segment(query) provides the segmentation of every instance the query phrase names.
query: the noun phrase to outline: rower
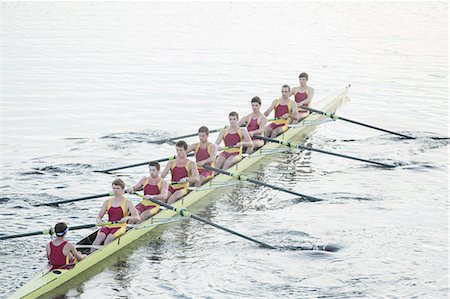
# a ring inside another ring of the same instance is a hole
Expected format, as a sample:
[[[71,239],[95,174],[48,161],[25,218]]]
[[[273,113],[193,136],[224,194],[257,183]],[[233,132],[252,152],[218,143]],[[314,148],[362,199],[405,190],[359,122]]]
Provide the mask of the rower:
[[[289,99],[290,93],[290,89],[289,85],[283,85],[281,89],[282,97],[273,101],[271,105],[263,115],[268,116],[273,109],[274,111],[276,120],[266,127],[264,131],[264,136],[267,137],[274,138],[288,130],[288,124],[293,120],[297,120],[298,116],[297,107],[295,102]]]
[[[73,268],[75,262],[83,260],[87,256],[77,251],[74,245],[66,240],[65,241],[65,237],[69,229],[66,223],[60,222],[55,225],[54,231],[57,237],[46,245],[47,257],[51,266],[50,270],[61,269],[68,269]]]
[[[115,179],[112,183],[112,189],[114,196],[104,202],[102,207],[96,219],[97,225],[104,225],[99,231],[92,245],[96,246],[100,245],[104,240],[105,245],[115,240],[115,239],[126,233],[126,224],[130,221],[137,224],[140,220],[139,214],[131,201],[123,196],[125,184],[121,179]],[[108,213],[108,221],[115,223],[105,225],[104,221],[101,220],[106,213]]]
[[[302,106],[308,107],[312,100],[314,96],[314,88],[307,85],[308,79],[308,74],[303,72],[299,76],[299,86],[292,89],[290,95],[294,95],[295,99],[298,109],[298,120],[294,121],[295,124],[310,115],[310,111],[300,108]]]
[[[247,148],[246,153],[251,154],[252,153],[264,145],[264,141],[253,137],[255,135],[263,135],[264,131],[267,121],[267,117],[260,112],[261,104],[261,100],[258,96],[252,97],[251,103],[252,109],[252,113],[244,117],[239,121],[238,126],[246,125],[249,135],[252,139],[253,147],[251,148]]]
[[[214,171],[206,169],[201,166],[206,165],[204,164],[214,167],[214,162],[216,158],[217,154],[217,150],[216,145],[208,141],[209,129],[205,126],[203,126],[198,129],[198,136],[200,142],[192,144],[188,147],[186,153],[193,151],[195,152],[195,156],[200,179],[196,186],[200,186],[214,177]]]
[[[239,117],[237,112],[232,111],[229,115],[229,128],[222,130],[217,138],[215,143],[219,146],[222,140],[227,148],[222,151],[216,160],[216,167],[222,169],[227,169],[233,165],[239,162],[242,158],[242,147],[252,148],[253,144],[251,139],[246,128],[242,128],[238,126]]]
[[[135,185],[127,189],[127,193],[132,194],[136,191],[143,189],[145,198],[136,206],[136,210],[140,213],[140,222],[144,221],[151,217],[160,211],[160,206],[156,204],[151,201],[153,199],[160,201],[166,202],[168,197],[168,185],[166,181],[161,178],[160,173],[160,163],[153,161],[148,164],[149,172],[149,176],[143,178]]]
[[[167,203],[170,204],[176,201],[188,193],[189,189],[189,183],[197,184],[200,180],[196,162],[189,160],[186,153],[187,147],[187,143],[184,141],[178,141],[176,144],[176,153],[177,151],[176,159],[169,162],[167,164],[161,175],[163,178],[167,175],[170,170],[171,173],[172,181],[169,185],[168,192],[169,197]]]

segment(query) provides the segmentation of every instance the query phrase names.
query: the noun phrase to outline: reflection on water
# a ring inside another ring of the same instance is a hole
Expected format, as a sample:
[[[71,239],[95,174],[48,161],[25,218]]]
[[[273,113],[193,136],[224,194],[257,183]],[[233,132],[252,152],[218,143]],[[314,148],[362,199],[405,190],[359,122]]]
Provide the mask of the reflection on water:
[[[270,251],[192,220],[164,225],[55,292],[56,298],[106,298],[115,297],[200,298],[273,297],[273,293],[288,298],[335,297],[408,297],[445,298],[448,293],[448,219],[447,215],[449,139],[430,139],[448,134],[448,55],[447,2],[403,3],[284,3],[84,2],[6,2],[2,4],[3,64],[0,214],[3,224],[1,235],[46,228],[62,219],[73,225],[93,222],[104,198],[52,207],[35,207],[34,204],[109,192],[111,181],[120,176],[129,186],[148,173],[145,166],[121,170],[113,175],[92,171],[175,155],[173,144],[158,144],[153,141],[195,132],[201,124],[214,129],[226,125],[228,112],[250,113],[249,100],[255,95],[262,97],[263,111],[278,94],[281,84],[297,85],[298,72],[307,71],[318,100],[351,82],[350,99],[337,114],[419,138],[412,141],[339,121],[326,122],[307,140],[294,140],[315,148],[400,165],[391,171],[314,152],[295,150],[269,157],[249,170],[248,177],[324,199],[317,203],[304,202],[294,196],[249,183],[219,190],[191,209],[200,216],[285,249]],[[45,264],[44,246],[50,239],[46,235],[0,242],[1,299],[39,272]],[[72,231],[68,237],[74,243],[89,231]]]

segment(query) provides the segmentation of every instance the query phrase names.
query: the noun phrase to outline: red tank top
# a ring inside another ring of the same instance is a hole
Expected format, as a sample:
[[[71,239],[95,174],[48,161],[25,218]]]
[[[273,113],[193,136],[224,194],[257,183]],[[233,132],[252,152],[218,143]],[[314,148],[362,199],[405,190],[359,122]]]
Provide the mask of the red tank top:
[[[259,117],[255,119],[253,118],[251,118],[251,119],[247,126],[247,130],[250,132],[254,131],[259,129],[259,126],[258,121]]]
[[[227,133],[224,139],[225,146],[233,146],[237,144],[239,142],[241,142],[241,135],[237,132],[235,133]]]
[[[49,261],[52,266],[51,270],[61,268],[69,263],[69,261],[68,257],[64,255],[63,250],[64,246],[66,245],[67,241],[63,241],[59,246],[54,245],[52,240],[49,244],[50,244],[50,252]]]
[[[291,112],[289,111],[289,107],[286,103],[286,105],[279,104],[275,109],[275,118],[280,118],[285,114]]]
[[[174,162],[174,164],[175,166],[171,168],[171,172],[172,180],[173,182],[177,182],[181,180],[182,178],[189,177],[189,175],[188,170],[187,170],[190,163],[190,161],[189,160],[185,166],[176,166],[176,162]]]
[[[124,217],[126,216],[126,210],[125,205],[126,207],[126,199],[124,199],[124,202],[120,205],[122,206],[115,207],[111,206],[108,210],[108,218],[110,222],[117,221],[118,221]],[[123,209],[125,208],[125,210]]]
[[[298,91],[295,95],[295,101],[298,103],[308,98],[308,94],[305,92],[300,92]],[[307,106],[307,105],[308,104],[304,105]]]
[[[211,144],[206,148],[202,148],[200,144],[199,144],[196,149],[195,152],[196,162],[198,162],[204,160],[205,160],[211,157],[210,150],[211,152],[210,147],[214,145],[212,144]],[[212,165],[212,163],[208,163],[205,165]]]
[[[148,177],[145,183],[144,190],[144,195],[157,195],[161,193],[161,186],[162,178],[160,178],[159,182],[155,185],[148,184],[149,180],[149,178]]]

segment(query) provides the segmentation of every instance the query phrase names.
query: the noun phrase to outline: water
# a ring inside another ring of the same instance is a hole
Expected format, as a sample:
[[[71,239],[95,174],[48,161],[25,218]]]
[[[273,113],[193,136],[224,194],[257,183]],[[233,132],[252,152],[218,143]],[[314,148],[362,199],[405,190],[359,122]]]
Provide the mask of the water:
[[[147,140],[194,132],[203,123],[214,129],[224,125],[229,111],[250,112],[249,99],[259,94],[265,109],[284,83],[296,85],[299,72],[309,72],[311,85],[316,88],[316,100],[351,84],[350,101],[338,111],[344,116],[420,137],[409,141],[342,122],[324,123],[307,142],[319,148],[386,162],[402,161],[402,165],[390,171],[316,153],[280,155],[252,169],[252,174],[267,181],[327,200],[309,204],[273,190],[246,185],[222,193],[193,208],[199,215],[285,249],[272,252],[193,221],[172,224],[148,236],[139,245],[105,263],[104,267],[80,279],[66,294],[66,298],[107,298],[154,296],[159,298],[314,297],[448,297],[448,142],[426,137],[448,135],[448,4],[443,2],[295,3],[237,2],[150,2],[2,2],[3,70],[1,152],[2,175],[0,203],[4,234],[31,231],[47,227],[62,219],[72,224],[91,223],[99,210],[101,199],[58,207],[35,207],[31,204],[107,192],[114,176],[91,172],[96,169],[118,166],[173,155],[173,146],[150,144]],[[2,299],[33,277],[45,265],[44,246],[49,237],[37,236],[0,243]],[[146,174],[145,166],[118,172],[130,185]],[[340,250],[332,252],[293,249],[335,244]],[[71,232],[69,239],[76,242],[86,231]]]

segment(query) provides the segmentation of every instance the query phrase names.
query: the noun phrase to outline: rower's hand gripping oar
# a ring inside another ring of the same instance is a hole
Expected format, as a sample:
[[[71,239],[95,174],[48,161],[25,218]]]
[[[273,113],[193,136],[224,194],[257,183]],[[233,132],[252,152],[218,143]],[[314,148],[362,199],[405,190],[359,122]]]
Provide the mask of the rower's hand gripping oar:
[[[301,106],[299,107],[305,110],[326,116],[334,120],[340,120],[366,127],[384,132],[395,135],[400,136],[407,139],[416,139],[416,137],[414,137],[407,135],[395,132],[385,129],[381,128],[368,124],[363,123],[353,120],[339,116],[334,113],[330,113],[315,109],[305,106]]]
[[[18,238],[30,236],[39,235],[51,235],[55,234],[54,229],[52,226],[51,228],[39,231],[25,233],[13,235],[4,236],[0,236],[0,240],[4,240]],[[70,225],[69,230],[74,231],[72,230],[77,230],[95,227],[99,225],[96,224],[83,224],[85,225],[71,226]],[[113,222],[107,222],[103,225],[113,224]]]
[[[153,161],[156,162],[164,162],[176,159],[176,156],[173,156],[169,157],[159,159],[143,162],[138,163],[134,164],[117,167],[101,170],[94,170],[94,172],[97,172],[108,173],[112,171],[118,170],[135,167],[139,166],[146,165]],[[189,157],[191,157],[195,155],[192,153],[187,155]]]
[[[232,172],[214,167],[207,165],[202,165],[203,168],[215,171],[215,172],[230,176],[238,180],[243,181],[247,181],[252,183],[270,188],[276,190],[295,195],[306,199],[311,202],[322,201],[323,199],[318,198],[293,191],[280,187],[265,183],[258,180],[249,178],[243,175],[237,174],[232,173]]]
[[[383,163],[365,159],[360,158],[346,155],[327,151],[306,146],[299,144],[294,143],[290,141],[279,140],[277,139],[265,137],[264,136],[254,135],[253,137],[257,139],[264,140],[268,142],[271,142],[281,144],[287,146],[291,148],[296,148],[318,152],[344,158],[349,159],[355,160],[372,164],[380,166],[389,168],[393,168],[396,167],[395,165]]]
[[[188,217],[212,226],[245,239],[257,243],[263,247],[272,249],[276,249],[275,247],[265,243],[257,240],[251,237],[247,236],[235,231],[212,222],[208,220],[191,213],[183,208],[177,208],[153,198],[149,200],[156,204],[164,207],[175,212],[184,217]],[[136,193],[134,194],[142,198],[145,198],[143,194]]]
[[[57,201],[46,203],[41,203],[33,205],[34,206],[58,206],[56,205],[67,203],[81,201],[85,200],[98,198],[103,197],[111,196],[115,195],[111,192],[107,193],[99,194],[96,195],[88,196],[77,198],[65,200]]]

